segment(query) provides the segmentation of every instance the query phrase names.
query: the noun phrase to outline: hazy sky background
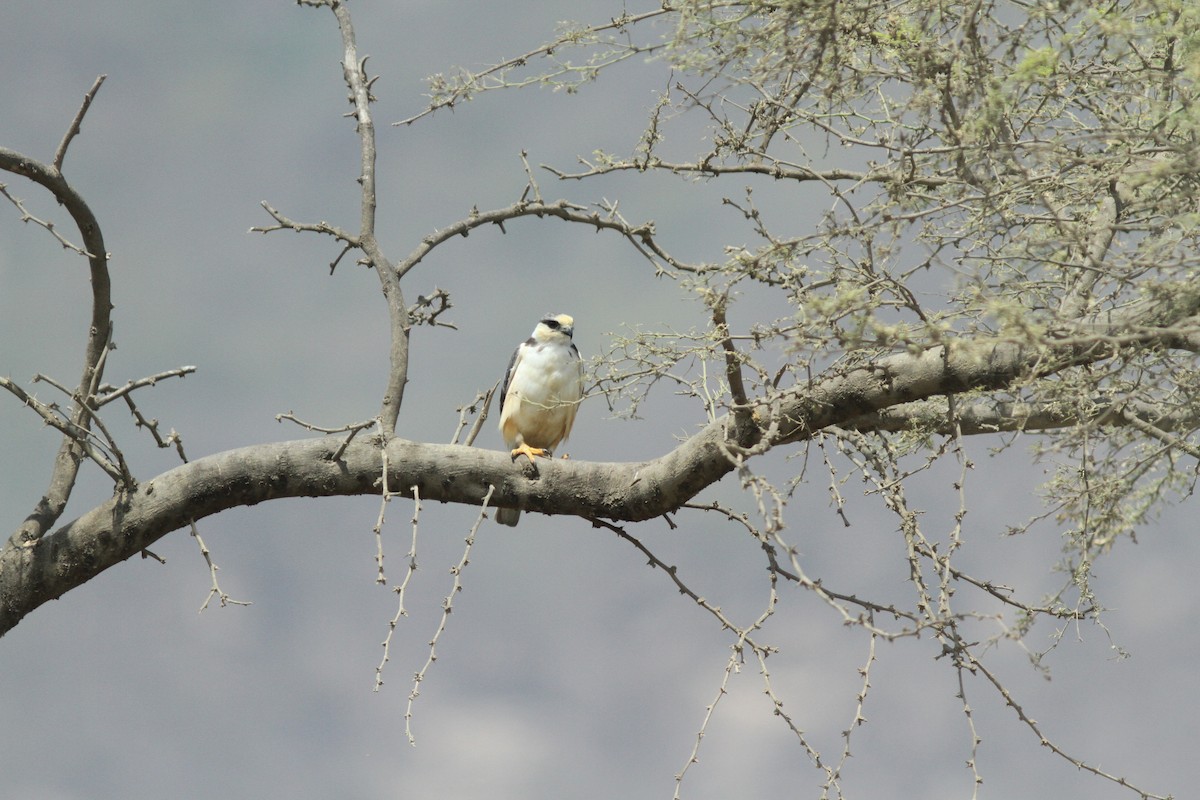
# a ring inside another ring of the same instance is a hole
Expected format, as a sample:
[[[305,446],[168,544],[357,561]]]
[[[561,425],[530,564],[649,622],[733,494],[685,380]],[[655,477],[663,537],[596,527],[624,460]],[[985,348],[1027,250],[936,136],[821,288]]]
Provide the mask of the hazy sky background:
[[[482,526],[452,615],[415,709],[416,748],[407,743],[403,713],[475,510],[424,505],[417,572],[380,693],[371,691],[395,595],[374,583],[376,499],[279,501],[202,521],[224,591],[254,605],[197,612],[210,585],[203,559],[188,532],[172,533],[153,548],[168,563],[133,559],[32,614],[0,642],[0,796],[44,800],[87,798],[668,798],[722,679],[732,639],[628,544],[579,520],[526,514],[516,530]],[[0,16],[0,144],[48,161],[92,80],[109,75],[64,166],[101,221],[112,258],[117,343],[106,376],[113,384],[189,363],[199,372],[139,394],[143,413],[180,432],[191,459],[253,443],[308,435],[273,420],[282,411],[328,426],[374,416],[385,374],[387,322],[374,274],[346,260],[329,276],[337,246],[318,235],[246,233],[268,222],[261,200],[297,220],[356,225],[358,144],[347,110],[334,17],[290,2],[51,2],[6,2]],[[381,245],[397,261],[433,229],[519,198],[524,182],[520,159],[567,166],[596,149],[629,150],[666,75],[662,64],[630,63],[574,96],[537,89],[493,94],[405,129],[388,125],[422,108],[423,76],[459,65],[479,67],[535,47],[564,19],[599,21],[622,11],[597,2],[362,2],[352,4],[360,42],[377,82]],[[1183,796],[1200,783],[1196,753],[1196,527],[1185,506],[1096,568],[1110,635],[1092,623],[1066,628],[1046,681],[1011,642],[991,662],[1041,729],[1065,750],[1152,791]],[[418,329],[399,435],[448,442],[463,404],[497,380],[512,350],[544,311],[573,313],[584,356],[603,352],[622,325],[685,329],[704,324],[697,304],[615,237],[554,221],[525,220],[443,246],[405,279],[409,300],[438,286],[451,292],[458,331]],[[848,798],[970,797],[969,736],[953,671],[930,638],[877,644],[865,710],[841,784]],[[85,265],[0,199],[0,372],[54,400],[35,372],[75,383],[90,299]],[[810,595],[784,586],[780,611],[761,637],[782,649],[768,661],[775,691],[826,762],[838,762],[870,642]],[[817,797],[821,775],[766,700],[753,660],[732,678],[682,790],[684,798]],[[813,481],[792,501],[789,532],[812,576],[871,597],[904,599],[910,589],[897,525],[872,502],[853,496],[848,530],[830,507],[824,471],[810,458]],[[1004,525],[1032,515],[1040,472],[1020,446],[994,459],[977,443],[963,564],[1035,598],[1056,585],[1057,534],[1003,537]],[[742,189],[647,177],[563,184],[540,177],[546,199],[618,200],[628,220],[654,219],[666,245],[685,258],[719,260],[724,244],[750,242],[751,233],[713,199]],[[980,797],[1133,798],[1052,756],[981,679],[966,685],[979,736]],[[680,515],[676,531],[660,520],[632,529],[699,592],[744,625],[761,613],[767,592],[761,552],[744,533],[702,515]],[[634,422],[612,419],[599,399],[583,407],[569,449],[577,460],[636,460],[661,455],[704,420],[699,406],[661,392]],[[0,396],[0,509],[11,532],[43,491],[58,437],[9,396]],[[138,476],[146,479],[178,463],[110,408]],[[946,531],[958,505],[945,471],[917,484],[929,529]],[[392,502],[385,541],[390,582],[402,579],[412,504]],[[821,208],[817,190],[763,186],[777,213],[805,226]],[[76,239],[65,215],[32,184],[4,175],[13,193]],[[106,482],[89,473],[64,519],[74,518],[111,494]],[[700,496],[747,505],[731,478]],[[764,467],[792,473],[802,465],[778,453]],[[755,319],[756,307],[734,306],[735,325]],[[478,446],[502,446],[490,421]],[[1045,647],[1053,630],[1039,626],[1030,646]]]

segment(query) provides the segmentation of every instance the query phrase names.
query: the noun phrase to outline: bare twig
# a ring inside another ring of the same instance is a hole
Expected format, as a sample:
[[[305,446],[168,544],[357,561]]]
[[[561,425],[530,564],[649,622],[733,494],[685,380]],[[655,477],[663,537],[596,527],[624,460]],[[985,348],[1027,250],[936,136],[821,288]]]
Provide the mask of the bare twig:
[[[775,691],[771,680],[771,676],[766,664],[766,655],[760,652],[756,652],[760,673],[763,680],[764,692],[772,703],[774,713],[784,724],[795,737],[809,758],[815,766],[825,772],[827,785],[836,784],[836,775],[825,763],[819,752],[809,741],[804,732],[786,709],[782,700]]]
[[[100,393],[96,395],[94,401],[97,408],[101,407],[112,401],[125,396],[134,391],[143,387],[156,385],[158,381],[175,377],[183,377],[197,371],[197,366],[184,366],[179,368],[164,371],[151,376],[129,381],[121,387],[114,387],[106,384],[99,387]]]
[[[200,614],[207,609],[213,597],[218,597],[221,608],[229,605],[247,606],[253,603],[249,601],[241,601],[233,599],[220,588],[217,578],[218,566],[212,561],[210,552],[201,537],[194,521],[190,522],[191,534],[198,544],[201,553],[208,567],[211,579],[211,586],[208,594],[203,604],[199,610]]]
[[[405,576],[401,584],[393,589],[397,597],[397,612],[389,622],[388,632],[382,644],[384,653],[376,670],[376,674],[374,691],[379,691],[384,682],[382,677],[385,666],[390,660],[390,645],[400,619],[409,615],[405,605],[405,597],[408,586],[418,568],[417,557],[417,544],[419,525],[420,499],[418,487],[414,485],[411,489],[414,497],[414,512],[411,520],[412,534],[410,549],[406,556],[408,562]],[[380,562],[382,565],[382,553],[380,553]]]
[[[675,783],[674,800],[679,800],[684,778],[692,765],[698,763],[701,744],[717,706],[727,694],[727,686],[732,675],[740,670],[744,657],[740,647],[732,646],[730,656],[725,666],[720,684],[715,697],[705,708],[705,713],[700,727],[695,737],[693,748],[684,765],[674,777]]]
[[[457,444],[460,436],[467,423],[468,415],[476,415],[466,438],[462,443],[466,446],[471,446],[481,429],[488,416],[491,402],[494,394],[499,387],[500,380],[485,392],[477,393],[476,397],[469,403],[456,409],[460,415],[451,443]]]
[[[344,433],[348,432],[352,433],[369,428],[378,423],[377,419],[373,419],[350,423],[335,427],[326,427],[307,422],[295,416],[294,412],[290,411],[274,415],[277,422],[289,421],[307,430],[327,434]]]
[[[267,201],[261,201],[262,206],[278,224],[270,226],[255,226],[250,228],[248,232],[268,233],[281,230],[291,230],[297,232],[311,232],[333,236],[337,240],[345,243],[347,249],[352,249],[359,246],[358,238],[344,229],[323,221],[316,223],[302,223],[291,220],[273,207]]]
[[[469,216],[430,234],[403,260],[396,267],[397,275],[401,277],[418,264],[436,247],[457,236],[467,236],[478,227],[495,224],[503,230],[503,222],[524,217],[550,217],[594,227],[598,230],[612,230],[622,235],[652,261],[655,256],[679,271],[699,272],[701,267],[684,263],[672,257],[655,242],[653,222],[631,225],[615,213],[615,208],[592,210],[564,199],[550,202],[523,200],[506,207],[484,211],[473,210]]]
[[[90,387],[85,398],[77,392],[73,392],[56,380],[48,376],[40,374],[34,376],[33,382],[44,382],[54,387],[70,399],[78,412],[73,416],[78,417],[79,408],[87,412],[87,422],[94,424],[99,433],[99,437],[95,437],[86,426],[77,426],[77,433],[85,439],[98,438],[103,440],[103,446],[109,455],[109,460],[118,472],[117,484],[125,489],[132,489],[136,483],[120,448],[100,416],[96,412],[93,391]],[[102,353],[109,352],[107,347]],[[101,365],[105,358],[102,354]],[[85,442],[80,442],[81,446],[85,446]],[[56,411],[58,406],[52,406]]]
[[[100,87],[108,75],[101,74],[95,80],[92,86],[85,95],[81,106],[56,150],[52,163],[55,170],[61,171],[68,146],[76,135],[80,133],[82,121]]]
[[[350,423],[336,427],[323,427],[303,421],[290,412],[277,414],[275,418],[279,422],[286,420],[294,423],[308,430],[327,434],[344,433],[348,434],[339,447],[330,457],[330,461],[338,461],[354,438],[362,431],[378,425],[380,421],[378,417],[358,422]]]
[[[457,330],[457,325],[439,320],[439,316],[453,307],[448,291],[436,287],[430,295],[419,295],[416,302],[408,310],[412,325],[427,325],[444,327]]]
[[[866,661],[859,669],[861,680],[860,688],[855,698],[855,706],[853,719],[842,733],[844,744],[840,759],[827,778],[825,789],[837,787],[837,796],[842,796],[839,782],[843,771],[851,756],[851,738],[855,730],[866,722],[866,718],[863,712],[865,703],[870,687],[870,669],[875,660],[876,643],[878,638],[875,634],[870,634],[868,649]]]
[[[978,758],[979,745],[982,741],[975,724],[974,712],[967,698],[966,687],[966,673],[969,668],[962,664],[956,664],[956,675],[958,686],[956,696],[962,704],[962,710],[967,724],[971,742],[970,751],[970,756],[967,763],[971,770],[973,779],[973,785],[972,800],[978,797],[978,790],[983,781],[982,775],[979,771]]]
[[[646,557],[650,566],[659,568],[670,578],[680,593],[685,595],[719,621],[723,629],[734,631],[739,635],[739,642],[744,642],[756,651],[760,651],[766,654],[775,652],[776,648],[759,644],[749,637],[748,633],[758,628],[762,621],[744,629],[728,619],[720,607],[714,605],[687,586],[679,576],[677,567],[668,565],[660,559],[639,540],[620,527],[602,519],[590,517],[586,518],[596,527],[601,527],[612,531],[620,538],[630,543]]]
[[[0,193],[14,205],[20,213],[20,221],[26,223],[32,222],[48,231],[61,244],[64,249],[69,249],[79,254],[89,258],[93,255],[69,240],[59,232],[54,222],[42,219],[29,212],[22,200],[9,192],[6,184],[0,183]]]
[[[1068,753],[1044,734],[1036,720],[1031,718],[995,674],[984,666],[982,662],[966,651],[962,655],[970,670],[982,674],[1001,696],[1006,704],[1035,736],[1041,745],[1067,761],[1078,769],[1137,792],[1143,800],[1171,800],[1171,796],[1155,794],[1135,786],[1125,778],[1103,770]]]
[[[187,463],[188,459],[184,451],[181,437],[173,428],[165,438],[158,433],[159,420],[155,419],[147,420],[134,403],[131,395],[127,393],[122,396],[135,421],[136,427],[147,429],[159,448],[166,448],[174,446],[182,462]]]
[[[389,459],[386,447],[381,447],[381,496],[379,513],[373,531],[377,547],[377,553],[375,558],[377,565],[377,572],[376,583],[380,585],[387,584],[384,566],[384,551],[382,539],[382,532],[385,522],[387,506],[393,495],[389,487]]]
[[[449,570],[453,576],[452,587],[443,602],[443,611],[437,628],[429,643],[429,654],[424,664],[414,676],[412,689],[409,695],[405,715],[405,731],[410,743],[415,746],[416,741],[411,726],[414,704],[420,693],[420,685],[425,679],[430,668],[437,658],[436,646],[445,630],[457,593],[462,590],[462,574],[469,562],[469,557],[475,541],[476,532],[486,517],[486,512],[495,489],[494,485],[490,485],[483,499],[478,515],[465,540],[465,548],[459,562]]]
[[[82,454],[95,463],[116,482],[120,483],[123,479],[121,470],[113,462],[97,445],[94,434],[86,428],[81,427],[64,414],[56,405],[44,403],[34,397],[8,378],[0,377],[0,388],[4,388],[41,417],[45,423],[58,430],[77,444]]]
[[[809,577],[801,567],[794,549],[781,539],[778,531],[769,538],[751,524],[745,514],[738,513],[714,501],[706,504],[686,503],[680,507],[716,512],[745,528],[750,535],[759,541],[768,561],[768,570],[772,573],[793,582],[815,594],[837,612],[843,624],[861,627],[884,640],[890,641],[900,638],[916,636],[922,628],[921,622],[915,615],[892,604],[884,605],[856,595],[838,592],[829,588],[821,581]],[[912,627],[891,631],[877,626],[873,620],[876,614],[912,623]],[[780,548],[791,560],[791,568],[785,567],[779,560],[777,552]],[[858,614],[852,614],[848,606],[856,606],[864,610]]]
[[[596,34],[612,30],[619,31],[643,21],[672,12],[665,3],[662,8],[636,14],[625,13],[606,22],[590,26],[578,31],[572,31],[548,43],[515,57],[468,75],[442,99],[434,98],[428,107],[420,112],[394,123],[395,126],[406,126],[441,109],[452,108],[485,88],[482,83],[485,79],[496,76],[497,80],[490,88],[500,88],[506,85],[503,76],[508,72],[539,58],[550,56],[562,48],[589,39]],[[651,51],[661,46],[660,45],[629,49],[629,54]]]
[[[676,782],[674,800],[679,800],[683,778],[691,765],[698,762],[699,749],[707,731],[717,705],[727,692],[728,682],[732,674],[739,672],[745,658],[745,648],[748,643],[757,657],[764,680],[765,693],[776,703],[776,713],[792,724],[783,711],[781,702],[774,693],[769,674],[766,670],[765,659],[775,648],[762,648],[754,644],[749,638],[749,632],[761,629],[766,620],[774,614],[778,600],[775,575],[770,577],[770,592],[767,606],[758,618],[750,625],[744,628],[733,628],[739,637],[731,647],[731,654],[726,666],[716,698],[708,705],[691,752],[685,765],[675,777]],[[820,766],[820,759],[801,734],[800,739],[807,751],[815,757],[816,763]]]

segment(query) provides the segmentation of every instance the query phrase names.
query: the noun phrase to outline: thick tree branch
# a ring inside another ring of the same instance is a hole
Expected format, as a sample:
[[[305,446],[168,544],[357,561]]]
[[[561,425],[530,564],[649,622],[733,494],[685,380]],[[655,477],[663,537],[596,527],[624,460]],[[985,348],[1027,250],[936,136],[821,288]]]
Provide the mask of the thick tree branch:
[[[382,455],[376,443],[351,442],[338,462],[331,459],[341,443],[334,439],[317,439],[252,446],[199,459],[142,482],[134,491],[110,500],[44,538],[36,547],[6,547],[0,555],[0,633],[12,628],[27,613],[146,548],[166,534],[220,511],[279,498],[379,494]],[[497,502],[550,513],[609,517],[629,520],[650,519],[676,507],[730,470],[731,466],[717,446],[723,431],[713,425],[662,458],[639,464],[605,464],[563,460],[539,462],[537,479],[529,480],[504,452],[453,445],[424,444],[395,439],[388,444],[389,485],[416,486],[422,499],[478,505],[493,485]]]
[[[1041,404],[1017,401],[983,399],[956,403],[953,416],[946,398],[940,397],[890,407],[846,422],[842,427],[862,431],[895,432],[912,429],[930,430],[942,435],[952,436],[958,434],[967,436],[1020,431],[1031,432],[1059,430],[1084,424],[1095,426],[1149,426],[1158,434],[1165,432],[1190,431],[1200,427],[1200,416],[1189,412],[1163,413],[1162,409],[1146,403],[1127,402],[1119,406],[1109,402],[1097,403],[1092,415],[1085,419],[1069,410],[1047,407]],[[1177,448],[1189,453],[1190,446],[1181,445]]]
[[[1004,342],[977,342],[894,355],[793,389],[772,401],[768,414],[755,414],[757,425],[736,425],[729,416],[717,418],[663,457],[635,464],[539,460],[534,478],[515,468],[506,453],[455,445],[425,444],[396,439],[387,442],[388,485],[415,487],[421,499],[478,505],[491,490],[495,505],[521,507],[527,511],[631,521],[646,520],[677,509],[736,467],[727,445],[763,450],[804,440],[827,426],[842,425],[887,408],[946,394],[1007,387],[1020,379],[1107,357],[1107,349],[1066,346],[1035,348]],[[32,610],[151,545],[157,539],[192,522],[227,509],[285,497],[379,494],[383,459],[377,443],[317,439],[252,446],[207,457],[176,468],[110,500],[44,538],[36,547],[7,546],[0,555],[0,634],[11,628]]]

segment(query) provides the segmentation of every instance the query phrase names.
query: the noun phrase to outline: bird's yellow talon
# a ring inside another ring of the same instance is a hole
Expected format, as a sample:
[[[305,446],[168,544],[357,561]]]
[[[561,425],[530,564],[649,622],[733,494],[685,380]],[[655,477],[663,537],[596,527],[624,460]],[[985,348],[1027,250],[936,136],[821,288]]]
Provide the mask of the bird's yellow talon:
[[[545,449],[532,447],[523,444],[515,448],[511,451],[511,457],[514,461],[520,455],[526,455],[531,461],[538,456],[545,456],[547,452]]]

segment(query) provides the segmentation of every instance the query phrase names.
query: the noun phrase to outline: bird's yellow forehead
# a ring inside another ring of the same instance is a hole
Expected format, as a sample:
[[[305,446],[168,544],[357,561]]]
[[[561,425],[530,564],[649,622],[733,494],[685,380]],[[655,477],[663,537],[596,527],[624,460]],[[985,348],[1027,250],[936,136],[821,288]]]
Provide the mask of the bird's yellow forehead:
[[[565,314],[548,314],[540,320],[533,333],[533,338],[543,342],[550,341],[559,336],[566,336],[569,340],[573,333],[573,318]]]

